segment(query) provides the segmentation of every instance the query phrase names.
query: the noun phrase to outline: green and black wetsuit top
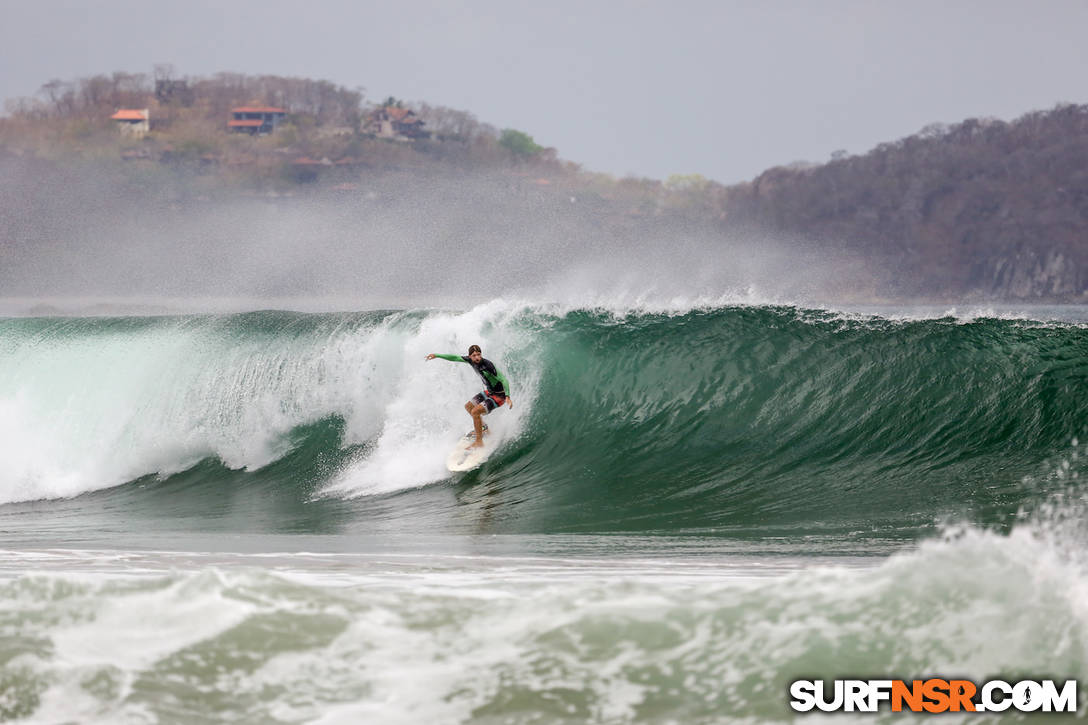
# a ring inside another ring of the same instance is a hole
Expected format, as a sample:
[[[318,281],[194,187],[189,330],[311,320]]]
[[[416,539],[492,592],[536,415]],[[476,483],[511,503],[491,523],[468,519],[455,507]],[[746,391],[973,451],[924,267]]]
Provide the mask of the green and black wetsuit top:
[[[509,396],[510,385],[505,376],[499,372],[493,363],[485,358],[481,358],[480,363],[473,363],[469,357],[451,354],[435,354],[435,357],[456,362],[464,362],[470,364],[483,381],[488,392],[505,398]]]

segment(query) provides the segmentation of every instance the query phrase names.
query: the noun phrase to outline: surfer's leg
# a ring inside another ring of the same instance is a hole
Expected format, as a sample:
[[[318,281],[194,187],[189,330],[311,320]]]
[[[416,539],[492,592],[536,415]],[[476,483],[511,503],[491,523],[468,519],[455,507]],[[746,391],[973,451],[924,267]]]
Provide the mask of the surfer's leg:
[[[470,447],[483,447],[483,427],[482,416],[487,410],[484,405],[478,404],[470,411],[473,418],[476,440]]]
[[[486,402],[486,396],[482,393],[478,393],[473,398],[466,402],[464,408],[471,416],[475,416],[474,409],[478,406]]]
[[[482,416],[487,414],[495,404],[486,396],[484,392],[480,392],[465,404],[465,408],[473,418],[476,440],[470,447],[483,447],[483,434],[484,426],[482,422]],[[487,403],[491,403],[490,407]]]

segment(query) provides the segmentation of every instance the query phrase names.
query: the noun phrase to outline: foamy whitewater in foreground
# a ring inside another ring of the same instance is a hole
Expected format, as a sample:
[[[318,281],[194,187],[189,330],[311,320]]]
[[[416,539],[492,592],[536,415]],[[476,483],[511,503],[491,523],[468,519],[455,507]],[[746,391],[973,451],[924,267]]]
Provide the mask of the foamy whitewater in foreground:
[[[1002,673],[1084,678],[1088,635],[1088,587],[1082,566],[1026,528],[1006,537],[969,530],[883,561],[728,560],[401,556],[104,554],[97,552],[6,553],[1,562],[8,572],[0,586],[8,641],[3,716],[38,722],[495,722],[787,722],[786,693],[790,680],[814,675],[955,673],[978,681]]]

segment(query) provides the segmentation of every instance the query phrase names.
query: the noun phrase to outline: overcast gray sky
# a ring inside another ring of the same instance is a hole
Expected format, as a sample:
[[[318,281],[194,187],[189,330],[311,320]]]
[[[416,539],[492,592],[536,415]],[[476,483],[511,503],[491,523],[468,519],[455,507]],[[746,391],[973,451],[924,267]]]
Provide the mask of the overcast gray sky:
[[[69,79],[117,70],[151,73],[153,63],[172,62],[181,75],[206,75],[222,71],[324,78],[350,87],[363,86],[372,101],[389,95],[467,110],[499,128],[518,128],[591,170],[663,178],[672,173],[700,173],[726,183],[749,179],[768,167],[797,160],[824,161],[837,148],[860,153],[881,142],[907,136],[933,121],[955,122],[973,116],[1013,117],[1060,102],[1088,102],[1088,0],[1013,2],[1007,0],[878,2],[874,0],[692,2],[685,0],[623,2],[488,0],[437,1],[265,0],[0,0],[0,99],[30,95],[51,78]]]

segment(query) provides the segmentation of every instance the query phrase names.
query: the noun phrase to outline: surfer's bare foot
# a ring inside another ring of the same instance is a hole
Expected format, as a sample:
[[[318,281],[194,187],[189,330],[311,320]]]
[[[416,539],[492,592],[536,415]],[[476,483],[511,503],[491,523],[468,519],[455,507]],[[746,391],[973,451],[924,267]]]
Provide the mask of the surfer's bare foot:
[[[482,441],[478,440],[468,446],[468,448],[480,448],[484,447],[484,443]]]

